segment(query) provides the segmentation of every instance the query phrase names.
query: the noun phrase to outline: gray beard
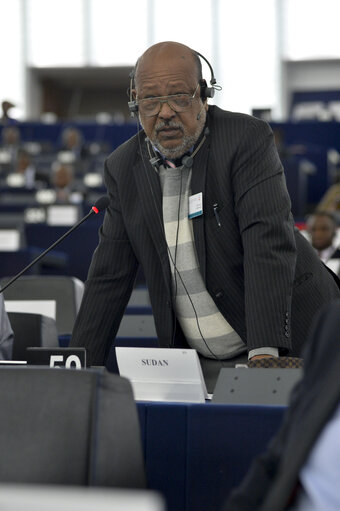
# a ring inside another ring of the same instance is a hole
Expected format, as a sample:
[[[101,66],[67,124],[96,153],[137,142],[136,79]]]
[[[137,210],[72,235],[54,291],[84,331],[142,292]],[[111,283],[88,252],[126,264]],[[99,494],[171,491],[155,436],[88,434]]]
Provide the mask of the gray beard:
[[[206,112],[204,109],[198,121],[196,129],[194,135],[188,135],[185,131],[180,123],[176,123],[171,121],[168,123],[160,122],[156,125],[154,130],[156,134],[153,138],[149,137],[151,142],[153,146],[157,148],[160,153],[165,157],[171,160],[177,159],[184,155],[192,146],[194,146],[200,135],[202,131],[205,124],[206,118]],[[176,147],[172,148],[166,148],[159,142],[157,134],[158,130],[165,126],[180,128],[184,133],[182,143]]]

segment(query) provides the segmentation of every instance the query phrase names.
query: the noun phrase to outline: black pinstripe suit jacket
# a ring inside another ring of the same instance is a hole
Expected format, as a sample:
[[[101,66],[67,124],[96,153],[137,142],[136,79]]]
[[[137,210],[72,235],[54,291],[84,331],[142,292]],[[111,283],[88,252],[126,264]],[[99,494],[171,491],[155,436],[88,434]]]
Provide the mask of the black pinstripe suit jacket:
[[[265,346],[279,347],[294,355],[299,354],[311,319],[322,304],[340,295],[337,286],[305,239],[295,231],[282,167],[275,146],[271,130],[266,123],[246,115],[226,112],[216,107],[210,107],[208,117],[209,136],[195,157],[192,171],[191,194],[203,193],[203,215],[192,220],[199,266],[208,290],[221,312],[250,349]],[[166,347],[171,345],[175,321],[172,306],[170,270],[162,220],[162,198],[158,174],[150,164],[145,142],[145,135],[141,132],[114,151],[106,162],[105,180],[111,200],[100,233],[100,241],[92,260],[81,308],[77,318],[71,341],[72,346],[85,346],[88,350],[92,364],[103,364],[116,333],[132,290],[138,265],[142,265],[149,291],[160,345]],[[216,221],[213,209],[214,204],[218,205],[220,227]]]

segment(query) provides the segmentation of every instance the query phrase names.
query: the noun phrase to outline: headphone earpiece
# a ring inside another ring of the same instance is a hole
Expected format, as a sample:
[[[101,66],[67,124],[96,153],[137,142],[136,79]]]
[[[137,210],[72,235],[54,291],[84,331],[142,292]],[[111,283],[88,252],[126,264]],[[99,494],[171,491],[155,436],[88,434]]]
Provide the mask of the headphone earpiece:
[[[130,113],[131,117],[135,117],[138,112],[138,105],[136,101],[134,100],[128,102],[128,106]]]
[[[213,98],[215,93],[215,91],[214,87],[208,87],[205,79],[201,79],[199,82],[200,86],[200,94],[202,101],[206,101],[208,97],[209,98]]]
[[[129,73],[130,81],[130,85],[128,89],[127,90],[128,98],[129,96],[128,106],[130,113],[130,117],[135,117],[138,112],[138,105],[137,101],[133,98],[132,94],[132,90],[134,85],[134,82],[135,68]]]

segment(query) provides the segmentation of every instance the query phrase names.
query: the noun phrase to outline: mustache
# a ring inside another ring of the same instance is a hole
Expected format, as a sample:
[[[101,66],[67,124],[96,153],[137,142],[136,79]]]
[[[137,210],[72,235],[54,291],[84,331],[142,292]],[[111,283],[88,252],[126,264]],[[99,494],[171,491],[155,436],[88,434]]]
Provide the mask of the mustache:
[[[155,127],[156,134],[164,128],[169,128],[180,129],[183,133],[183,126],[179,123],[177,123],[173,121],[160,121]]]

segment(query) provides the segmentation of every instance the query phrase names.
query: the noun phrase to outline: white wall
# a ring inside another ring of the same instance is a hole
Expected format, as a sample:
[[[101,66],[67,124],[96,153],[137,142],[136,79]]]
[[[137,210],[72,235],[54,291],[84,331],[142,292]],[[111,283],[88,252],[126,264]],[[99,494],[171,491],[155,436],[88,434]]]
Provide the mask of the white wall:
[[[1,22],[0,37],[0,101],[7,99],[17,106],[16,114],[20,117],[24,115],[25,109],[25,65],[24,32],[22,12],[22,0],[0,0],[0,18]]]
[[[322,60],[283,61],[283,73],[285,85],[284,90],[284,94],[282,98],[284,116],[288,116],[293,92],[304,91],[327,90],[340,90],[340,59],[327,59]]]
[[[78,0],[0,0],[0,16],[2,23],[0,34],[0,66],[1,71],[0,100],[8,99],[16,103],[24,114],[28,111],[27,104],[38,97],[32,97],[34,84],[27,83],[30,96],[26,97],[26,66],[39,66],[129,65],[133,66],[137,58],[149,45],[162,40],[179,40],[207,56],[213,66],[218,83],[223,87],[222,93],[216,94],[214,102],[227,109],[248,112],[253,108],[268,107],[279,117],[287,99],[284,80],[281,75],[281,61],[317,58],[340,58],[340,40],[337,23],[340,18],[340,0],[174,0],[170,3],[162,0]],[[317,73],[309,78],[317,83]],[[205,76],[209,79],[209,72],[205,67]]]

